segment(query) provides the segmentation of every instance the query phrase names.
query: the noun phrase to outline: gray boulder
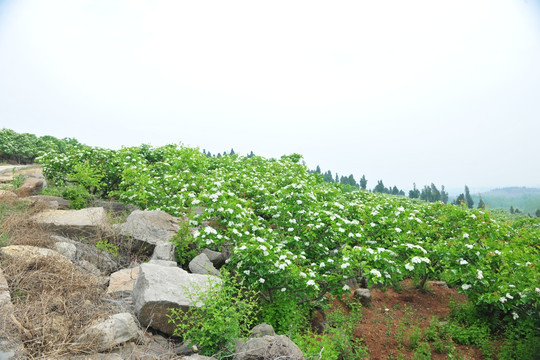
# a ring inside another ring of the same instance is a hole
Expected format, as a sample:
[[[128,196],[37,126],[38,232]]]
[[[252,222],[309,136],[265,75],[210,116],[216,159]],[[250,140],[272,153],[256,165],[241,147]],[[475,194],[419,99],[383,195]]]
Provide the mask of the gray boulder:
[[[149,254],[153,253],[154,249],[159,242],[167,242],[176,234],[179,229],[179,219],[172,216],[162,211],[155,210],[153,211],[146,211],[136,210],[131,213],[126,220],[126,222],[116,227],[120,235],[133,239],[135,249],[146,249]]]
[[[204,253],[212,263],[216,269],[218,269],[225,264],[226,259],[223,253],[215,251],[208,249],[203,249],[202,253]]]
[[[0,255],[5,257],[10,258],[17,262],[32,261],[39,261],[43,260],[49,262],[54,262],[60,265],[72,266],[72,262],[67,258],[54,250],[32,246],[24,245],[13,245],[5,247],[0,247]]]
[[[65,210],[69,209],[71,205],[71,201],[58,196],[35,195],[27,198],[31,201],[31,203],[37,206],[41,206],[45,209],[56,210]]]
[[[136,315],[143,327],[149,326],[172,336],[175,328],[174,324],[170,323],[168,316],[171,308],[186,310],[194,306],[201,306],[198,294],[208,291],[221,282],[219,278],[208,275],[190,274],[186,271],[177,267],[162,266],[154,263],[141,264],[138,277],[134,285],[132,297]]]
[[[215,269],[212,263],[208,258],[206,254],[202,253],[197,256],[191,260],[188,266],[190,271],[195,274],[205,274],[219,276],[219,271]]]
[[[60,235],[68,236],[71,235],[79,237],[106,233],[109,227],[105,210],[102,208],[87,208],[79,210],[50,210],[42,212],[34,216],[33,219],[37,224],[46,228]]]
[[[20,197],[25,197],[25,198],[30,196],[39,194],[46,185],[46,181],[42,178],[36,177],[29,177],[24,180],[23,184],[14,192]]]
[[[3,201],[12,201],[17,200],[18,197],[17,196],[14,192],[7,190],[0,190],[0,200]]]
[[[276,334],[272,325],[266,324],[267,323],[263,323],[256,326],[252,329],[250,337],[254,338],[258,337],[262,337],[267,335],[271,336],[275,336]]]
[[[119,202],[102,200],[96,200],[92,202],[92,207],[102,207],[108,212],[112,213],[114,215],[119,216],[139,209],[135,206],[130,204],[124,204]]]
[[[122,313],[120,314],[116,314],[103,321],[86,328],[77,340],[77,343],[82,344],[92,344],[93,349],[99,352],[111,349],[113,347],[126,342],[131,341],[136,339],[138,335],[138,328],[132,315],[128,313]]]
[[[96,249],[96,246],[77,241],[61,236],[53,235],[52,239],[56,241],[55,247],[57,251],[69,258],[80,265],[83,265],[83,262],[88,262],[96,267],[103,273],[107,275],[119,269],[120,267],[120,260],[116,258],[108,252]],[[75,254],[73,254],[73,247],[75,247]]]
[[[361,304],[365,306],[371,305],[372,297],[370,290],[369,289],[359,288],[354,291],[354,297],[360,300]]]
[[[301,350],[287,337],[283,335],[268,336],[265,336],[251,339],[236,349],[236,354],[233,360],[263,360],[272,359],[295,360],[303,360],[304,358]]]
[[[171,242],[165,241],[160,241],[156,243],[151,259],[152,260],[156,260],[175,261],[176,258],[175,253],[175,247]]]

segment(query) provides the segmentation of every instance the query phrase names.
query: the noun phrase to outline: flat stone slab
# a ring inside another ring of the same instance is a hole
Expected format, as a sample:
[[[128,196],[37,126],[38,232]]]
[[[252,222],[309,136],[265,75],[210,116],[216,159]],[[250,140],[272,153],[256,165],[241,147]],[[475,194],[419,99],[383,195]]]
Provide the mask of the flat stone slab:
[[[87,208],[79,210],[53,210],[45,211],[34,216],[33,219],[37,224],[48,228],[56,233],[63,235],[69,235],[82,236],[91,235],[107,231],[108,227],[108,222],[105,209],[98,207],[96,208]]]
[[[72,262],[68,258],[53,250],[49,249],[32,246],[22,245],[12,245],[5,247],[0,247],[0,255],[6,257],[11,258],[18,262],[27,261],[46,260],[44,261],[55,262],[64,265],[72,266]]]
[[[113,295],[118,295],[122,296],[132,293],[134,285],[138,277],[139,271],[139,267],[135,267],[133,268],[123,269],[113,273],[110,276],[110,280],[108,288],[106,293]]]
[[[221,280],[214,276],[209,275],[191,274],[181,268],[175,267],[163,266],[153,263],[149,263],[140,265],[139,275],[135,283],[132,296],[136,315],[143,327],[149,326],[170,335],[174,333],[175,325],[169,322],[168,314],[171,308],[181,309],[186,310],[192,306],[202,306],[196,293],[200,293],[211,290],[215,284],[221,284]]]

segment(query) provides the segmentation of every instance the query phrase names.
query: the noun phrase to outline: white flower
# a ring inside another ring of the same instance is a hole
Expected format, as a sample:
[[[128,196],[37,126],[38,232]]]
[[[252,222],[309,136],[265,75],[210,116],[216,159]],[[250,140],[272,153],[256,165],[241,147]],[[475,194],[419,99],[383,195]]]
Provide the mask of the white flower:
[[[411,263],[406,263],[405,266],[406,269],[410,271],[414,270],[414,265],[410,264]]]
[[[481,280],[481,279],[485,278],[483,276],[483,272],[481,270],[477,270],[477,278]]]
[[[540,288],[537,287],[536,289],[535,287],[535,291],[538,293],[540,293]]]
[[[376,225],[376,224],[372,222],[371,224],[370,222],[371,227],[375,227]]]
[[[292,228],[288,228],[289,233],[290,232],[294,231],[294,228],[290,227]]]
[[[315,281],[313,280],[308,280],[306,284],[309,286],[313,286],[315,285]]]
[[[250,270],[244,270],[243,272],[245,273],[243,274],[250,275]]]
[[[266,281],[265,280],[264,278],[260,278],[258,281],[262,284]]]
[[[513,313],[512,311],[513,320],[517,320],[519,317],[519,315],[514,311]]]
[[[514,299],[512,295],[508,293],[507,292],[506,297],[509,299]]]
[[[373,270],[370,270],[370,273],[378,277],[382,277],[381,273],[379,273],[381,272],[375,269],[371,269]]]
[[[395,230],[398,234],[399,233],[403,231],[399,228],[397,227],[396,226]]]
[[[464,284],[461,286],[463,290],[467,290],[472,286],[469,284]]]
[[[507,301],[506,297],[502,297],[498,300],[502,303],[505,303]]]
[[[468,233],[464,233],[463,236],[463,238],[469,238],[469,234]]]
[[[474,214],[472,214],[471,217],[472,219],[476,219],[476,215]]]
[[[423,260],[419,257],[416,256],[411,259],[412,263],[421,263],[422,261]]]
[[[501,252],[499,250],[495,250],[495,252],[497,255],[501,255]]]
[[[307,276],[304,272],[300,272],[299,275],[301,277],[306,277]]]
[[[286,290],[285,286],[284,288],[281,288],[281,292],[285,292]]]
[[[298,205],[302,204],[302,200],[298,200],[296,201]]]
[[[325,263],[323,262],[322,261],[320,265],[318,265],[322,268],[325,267]]]
[[[459,263],[461,265],[465,265],[469,263],[465,260],[463,259],[461,259]]]
[[[474,248],[473,247],[473,245],[469,244],[465,244],[466,247],[470,249]]]
[[[344,269],[345,269],[351,265],[347,262],[348,263],[345,263],[341,264],[341,268]]]
[[[344,291],[346,291],[350,289],[350,287],[349,286],[345,284],[342,289]]]

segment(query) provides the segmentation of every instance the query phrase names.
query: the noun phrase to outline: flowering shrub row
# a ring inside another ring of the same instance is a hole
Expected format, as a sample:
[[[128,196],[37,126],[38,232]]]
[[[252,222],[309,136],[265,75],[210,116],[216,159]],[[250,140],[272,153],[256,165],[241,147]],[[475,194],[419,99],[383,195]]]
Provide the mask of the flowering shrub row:
[[[64,153],[51,151],[39,158],[46,175],[57,184],[63,184],[77,173],[77,164],[84,163],[93,168],[92,174],[100,173],[98,190],[104,195],[113,196],[146,209],[159,209],[176,216],[189,215],[190,224],[195,230],[190,238],[200,246],[218,250],[225,246],[233,252],[227,267],[245,280],[269,302],[293,299],[299,303],[315,301],[326,293],[340,294],[348,290],[346,279],[363,276],[371,284],[396,284],[406,278],[429,279],[443,279],[467,294],[474,304],[499,313],[508,321],[537,321],[540,296],[538,264],[539,223],[533,220],[512,224],[485,211],[438,203],[427,203],[406,198],[360,191],[344,193],[338,184],[325,183],[320,175],[309,173],[296,154],[278,159],[250,158],[234,155],[217,158],[207,157],[197,149],[174,145],[155,148],[143,145],[116,151],[89,147],[73,147]]]

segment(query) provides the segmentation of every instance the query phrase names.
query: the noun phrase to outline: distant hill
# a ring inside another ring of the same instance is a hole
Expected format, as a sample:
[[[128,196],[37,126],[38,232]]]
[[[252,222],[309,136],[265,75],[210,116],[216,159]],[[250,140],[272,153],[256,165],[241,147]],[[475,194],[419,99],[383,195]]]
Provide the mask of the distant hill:
[[[534,214],[540,207],[540,188],[514,187],[505,187],[507,188],[494,189],[487,192],[479,193],[487,207],[496,208],[503,208],[508,210],[512,207],[519,210],[524,213]],[[475,203],[475,207],[477,206],[479,199],[478,194],[471,194]]]

